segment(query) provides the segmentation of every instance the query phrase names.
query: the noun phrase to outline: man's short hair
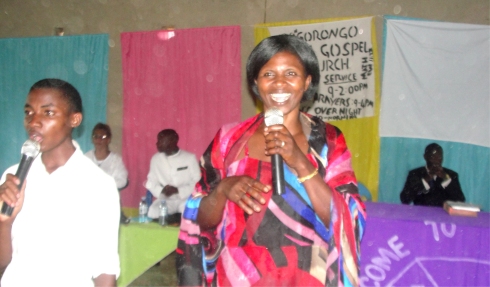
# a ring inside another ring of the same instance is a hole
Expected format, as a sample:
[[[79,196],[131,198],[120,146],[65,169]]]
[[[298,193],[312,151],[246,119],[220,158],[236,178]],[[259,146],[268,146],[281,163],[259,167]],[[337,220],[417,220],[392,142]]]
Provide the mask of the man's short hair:
[[[177,143],[179,139],[179,136],[177,132],[175,130],[171,129],[164,129],[158,133],[158,137],[168,137],[176,139]]]
[[[443,151],[442,147],[438,144],[436,143],[432,143],[428,145],[427,145],[425,149],[424,155],[426,155],[433,154],[438,152],[442,153]]]
[[[33,84],[29,91],[30,92],[36,89],[55,89],[61,92],[63,96],[67,101],[71,110],[71,112],[76,113],[82,113],[83,111],[82,104],[82,100],[80,95],[77,89],[72,85],[64,80],[52,78],[46,78],[39,81]]]

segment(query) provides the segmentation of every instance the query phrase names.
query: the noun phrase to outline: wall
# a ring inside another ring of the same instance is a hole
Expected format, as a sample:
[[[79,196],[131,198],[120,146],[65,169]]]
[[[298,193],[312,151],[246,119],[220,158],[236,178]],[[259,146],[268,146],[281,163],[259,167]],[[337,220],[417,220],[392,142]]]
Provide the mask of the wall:
[[[107,119],[113,131],[112,149],[119,153],[121,149],[122,127],[122,85],[120,32],[157,30],[165,26],[173,26],[177,29],[216,26],[238,25],[242,26],[242,68],[254,45],[253,26],[258,23],[357,16],[378,16],[376,25],[378,41],[381,45],[382,15],[392,15],[436,20],[441,21],[490,25],[489,18],[490,5],[488,0],[310,0],[125,0],[26,0],[22,1],[10,0],[0,0],[0,38],[48,36],[54,35],[54,27],[63,27],[66,35],[108,33],[110,37]],[[252,98],[248,95],[244,79],[242,82],[242,119],[255,115],[255,110]]]

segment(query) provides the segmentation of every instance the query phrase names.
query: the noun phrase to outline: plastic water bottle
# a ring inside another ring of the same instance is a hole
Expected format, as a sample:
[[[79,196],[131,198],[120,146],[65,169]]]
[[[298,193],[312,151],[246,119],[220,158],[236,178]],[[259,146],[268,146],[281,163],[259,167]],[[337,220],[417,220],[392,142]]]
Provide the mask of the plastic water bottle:
[[[167,220],[168,212],[168,208],[165,200],[162,200],[160,204],[159,222],[160,225],[165,226],[168,224]]]
[[[146,198],[144,197],[142,197],[140,202],[139,205],[139,223],[146,223],[147,221],[148,206],[146,203]]]

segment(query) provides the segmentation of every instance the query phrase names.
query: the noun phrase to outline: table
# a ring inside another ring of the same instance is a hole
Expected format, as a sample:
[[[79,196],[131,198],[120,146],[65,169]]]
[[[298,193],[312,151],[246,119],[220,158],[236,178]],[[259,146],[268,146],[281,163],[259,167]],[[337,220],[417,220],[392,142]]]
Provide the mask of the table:
[[[443,208],[381,203],[366,202],[367,218],[365,233],[361,243],[361,286],[490,286],[490,212],[480,212],[477,217],[450,216]]]
[[[153,222],[147,223],[131,223],[127,225],[121,225],[119,233],[119,251],[121,271],[117,282],[117,286],[126,286],[146,271],[164,258],[176,249],[178,237],[179,228],[169,226],[163,227],[158,224]]]

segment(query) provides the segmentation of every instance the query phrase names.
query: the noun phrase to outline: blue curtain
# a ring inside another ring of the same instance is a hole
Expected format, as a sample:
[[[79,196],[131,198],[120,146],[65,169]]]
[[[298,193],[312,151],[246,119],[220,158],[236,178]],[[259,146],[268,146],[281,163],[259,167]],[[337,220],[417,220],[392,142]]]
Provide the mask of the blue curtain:
[[[37,81],[44,78],[59,78],[71,83],[81,94],[84,112],[83,122],[73,133],[73,137],[80,145],[84,152],[92,148],[90,136],[93,127],[98,121],[106,122],[106,106],[108,63],[108,34],[92,35],[53,37],[20,38],[0,39],[0,169],[2,173],[8,167],[19,162],[21,145],[27,138],[23,125],[23,109],[26,97],[31,86]]]

